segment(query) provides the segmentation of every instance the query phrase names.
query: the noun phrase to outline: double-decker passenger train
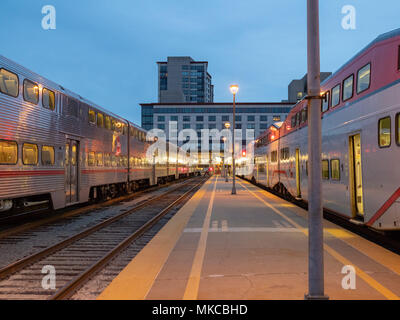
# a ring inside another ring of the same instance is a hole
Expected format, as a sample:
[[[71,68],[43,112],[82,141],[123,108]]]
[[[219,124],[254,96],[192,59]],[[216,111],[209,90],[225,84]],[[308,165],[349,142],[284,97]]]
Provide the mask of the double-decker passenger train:
[[[36,74],[0,55],[0,213],[16,212],[46,202],[56,209],[74,204],[86,202],[90,199],[100,199],[114,196],[119,193],[133,191],[144,185],[152,185],[174,179],[195,174],[195,168],[190,166],[187,157],[169,156],[168,151],[176,150],[176,146],[167,143],[167,157],[162,161],[146,158],[146,152],[152,142],[146,141],[146,131],[127,120]]]
[[[381,230],[400,230],[400,60],[400,28],[391,32],[381,35],[322,83],[322,156],[323,202],[324,208],[353,222]],[[287,118],[281,125],[269,127],[255,142],[255,168],[246,177],[286,195],[307,201],[308,197],[308,154],[307,99],[303,99],[294,106]]]

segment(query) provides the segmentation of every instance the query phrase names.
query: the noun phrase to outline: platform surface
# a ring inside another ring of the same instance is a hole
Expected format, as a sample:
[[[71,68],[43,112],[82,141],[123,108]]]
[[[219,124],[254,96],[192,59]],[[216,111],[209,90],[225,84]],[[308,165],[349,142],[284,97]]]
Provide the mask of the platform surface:
[[[103,292],[97,299],[202,299],[260,299],[264,300],[277,299],[303,299],[308,290],[308,261],[307,212],[302,209],[242,180],[237,179],[237,195],[231,195],[232,180],[226,183],[224,178],[213,176],[201,188],[160,231]],[[330,299],[400,299],[400,256],[395,254],[328,221],[324,221],[325,283],[325,291]],[[343,266],[351,265],[356,272],[355,289],[344,289],[342,283],[346,274],[342,274]]]

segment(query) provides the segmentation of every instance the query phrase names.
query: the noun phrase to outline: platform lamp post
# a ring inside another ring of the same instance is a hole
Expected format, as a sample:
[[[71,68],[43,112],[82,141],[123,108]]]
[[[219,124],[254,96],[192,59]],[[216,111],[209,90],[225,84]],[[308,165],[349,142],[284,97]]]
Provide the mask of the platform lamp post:
[[[226,164],[225,171],[225,182],[228,182],[228,169]],[[231,123],[227,122],[224,124],[225,128],[229,130],[230,126],[230,124]],[[226,139],[226,137],[224,137],[223,140],[224,142],[225,143]],[[225,144],[224,145],[224,149],[225,148]]]
[[[232,174],[233,178],[232,191],[232,195],[235,195],[236,193],[235,180],[235,103],[236,95],[239,89],[239,86],[237,85],[231,85],[230,88],[230,90],[233,95],[233,117],[232,136]]]
[[[308,32],[307,36],[308,40],[307,48],[308,70],[308,90],[307,94],[308,106],[308,156],[309,174],[308,178],[309,194],[308,218],[309,230],[309,280],[308,278],[309,289],[308,293],[304,298],[314,300],[328,299],[324,292],[324,259],[323,236],[322,192],[322,186],[321,155],[322,149],[321,126],[321,104],[320,81],[320,57],[319,22],[319,0],[307,0],[307,18]]]
[[[222,159],[223,159],[223,170],[226,181],[227,182],[228,182],[227,173],[225,161],[225,152],[224,153],[224,155]],[[225,151],[225,144],[227,139],[225,138],[227,137],[223,137],[222,139],[224,143],[224,151]]]

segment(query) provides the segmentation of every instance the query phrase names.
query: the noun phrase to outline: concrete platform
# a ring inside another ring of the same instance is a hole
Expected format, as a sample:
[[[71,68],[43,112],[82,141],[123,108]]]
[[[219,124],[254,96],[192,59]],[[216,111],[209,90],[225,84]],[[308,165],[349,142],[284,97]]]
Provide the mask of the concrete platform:
[[[307,212],[244,181],[238,179],[236,196],[231,195],[231,180],[228,184],[222,177],[214,176],[185,205],[102,293],[97,299],[216,299],[220,300],[231,299],[304,299],[308,284],[308,257]],[[326,294],[332,299],[400,299],[400,256],[393,253],[325,220],[324,224],[325,242],[325,282]],[[354,266],[356,273],[356,289],[346,289],[342,288],[342,280],[346,275],[341,273],[345,265]]]

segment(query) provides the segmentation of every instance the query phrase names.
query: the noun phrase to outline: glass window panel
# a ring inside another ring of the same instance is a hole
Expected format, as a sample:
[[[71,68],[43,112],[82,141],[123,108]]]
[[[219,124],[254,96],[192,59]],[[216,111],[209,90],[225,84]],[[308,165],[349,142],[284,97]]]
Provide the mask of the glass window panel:
[[[345,101],[351,98],[352,98],[353,94],[354,75],[352,75],[343,81],[343,101]]]
[[[328,91],[325,93],[326,97],[326,102],[323,98],[321,101],[322,101],[322,112],[325,112],[329,110],[330,95],[330,91]]]
[[[338,159],[334,159],[332,160],[331,161],[331,176],[332,180],[340,180],[340,160]]]
[[[322,178],[326,180],[330,179],[329,178],[329,161],[327,160],[322,160]]]
[[[43,88],[42,95],[42,103],[43,107],[44,107],[51,110],[55,110],[55,93],[52,91],[45,88]]]
[[[379,122],[379,146],[382,147],[389,147],[391,144],[391,118],[389,117],[385,117],[387,118],[380,119]]]
[[[8,71],[4,69],[0,69],[0,91],[3,93],[11,96],[16,97],[18,96],[19,86],[19,80],[17,75]]]
[[[16,164],[18,160],[18,147],[16,142],[10,141],[0,141],[0,164]]]
[[[88,114],[89,123],[94,124],[96,123],[96,114],[94,110],[89,109]]]
[[[55,152],[54,147],[48,146],[42,146],[41,159],[42,157],[41,161],[43,165],[54,165],[55,163]]]
[[[332,107],[333,107],[337,106],[340,102],[340,85],[338,85],[332,89]]]
[[[105,116],[105,128],[109,130],[111,130],[111,125],[112,127],[111,123],[111,120],[109,116]]]
[[[110,154],[106,153],[105,155],[104,153],[104,163],[106,167],[109,167],[111,164],[111,159]]]
[[[97,153],[96,156],[96,165],[99,166],[103,166],[104,162],[103,161],[103,153],[99,152],[101,153]]]
[[[89,152],[88,157],[88,166],[94,166],[95,164],[95,152]]]
[[[23,96],[25,101],[35,104],[37,104],[39,100],[39,88],[37,84],[29,80],[25,79],[23,85]]]
[[[26,143],[24,144],[23,145],[23,163],[26,165],[36,165],[38,162],[38,149],[37,145],[33,144]]]
[[[104,118],[103,114],[99,113],[97,115],[97,126],[101,128],[105,127],[104,126]]]
[[[359,70],[357,76],[357,92],[358,94],[366,90],[370,87],[371,73],[371,65],[369,64]]]
[[[397,114],[396,117],[396,136],[397,144],[400,145],[400,114]]]

